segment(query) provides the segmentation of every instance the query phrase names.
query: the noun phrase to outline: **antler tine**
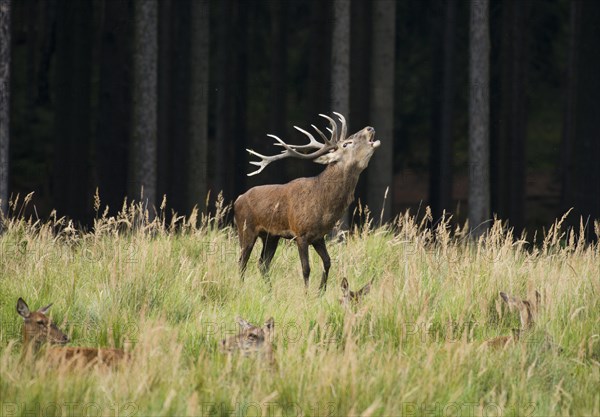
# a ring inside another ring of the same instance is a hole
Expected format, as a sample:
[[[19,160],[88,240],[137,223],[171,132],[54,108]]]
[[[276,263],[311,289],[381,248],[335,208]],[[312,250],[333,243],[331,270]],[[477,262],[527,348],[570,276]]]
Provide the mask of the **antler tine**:
[[[340,136],[339,140],[342,141],[346,139],[347,129],[347,125],[346,120],[343,115],[337,112],[333,112],[334,115],[338,116],[338,117],[342,124],[341,129]]]
[[[327,145],[333,145],[323,132],[314,125],[311,125],[324,141]]]
[[[324,145],[316,140],[313,135],[309,132],[297,126],[293,126],[295,129],[303,133],[308,137],[310,141],[308,144],[302,145],[287,145],[296,150],[299,149],[308,149],[312,148],[319,149],[323,147]],[[275,143],[275,145],[280,146],[282,146],[281,143]]]
[[[319,149],[324,146],[323,144],[319,142],[308,132],[296,126],[293,126],[294,128],[308,136],[310,140],[308,144],[302,145],[286,145],[290,148],[295,149],[293,150],[302,149],[308,149],[312,148]],[[283,147],[282,143],[278,141],[279,142],[273,144],[276,146],[281,146]]]
[[[331,126],[331,130],[332,134],[331,141],[334,144],[338,142],[337,130],[337,126],[335,121],[331,118],[328,116],[324,114],[320,114],[318,115],[324,118],[325,118],[330,122]]]

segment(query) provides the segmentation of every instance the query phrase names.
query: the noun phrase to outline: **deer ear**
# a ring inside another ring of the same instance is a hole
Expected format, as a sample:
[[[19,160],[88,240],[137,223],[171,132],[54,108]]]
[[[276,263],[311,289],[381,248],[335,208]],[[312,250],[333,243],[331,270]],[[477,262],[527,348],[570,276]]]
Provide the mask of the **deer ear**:
[[[24,318],[28,318],[30,315],[30,311],[28,306],[25,301],[21,298],[19,297],[16,308],[19,315],[20,315]]]
[[[336,162],[340,159],[340,155],[337,151],[332,151],[313,160],[315,162],[321,164],[329,164],[335,162]]]
[[[539,291],[537,290],[535,290],[535,299],[536,307],[540,307],[539,306],[541,303],[541,295]]]
[[[47,312],[53,304],[54,303],[50,303],[50,304],[37,310],[39,312],[43,314],[46,314]]]
[[[506,293],[502,292],[499,293],[502,299],[507,303],[508,303],[508,295]]]
[[[341,283],[341,288],[343,293],[346,294],[348,292],[349,286],[348,281],[344,276]]]
[[[242,318],[238,316],[237,318],[236,316],[236,322],[238,323],[242,330],[245,330],[249,328],[254,327],[252,324]]]
[[[370,292],[372,284],[372,281],[368,283],[359,291],[361,295],[366,295]]]
[[[264,323],[264,327],[271,331],[274,329],[274,319],[275,318],[271,317]]]

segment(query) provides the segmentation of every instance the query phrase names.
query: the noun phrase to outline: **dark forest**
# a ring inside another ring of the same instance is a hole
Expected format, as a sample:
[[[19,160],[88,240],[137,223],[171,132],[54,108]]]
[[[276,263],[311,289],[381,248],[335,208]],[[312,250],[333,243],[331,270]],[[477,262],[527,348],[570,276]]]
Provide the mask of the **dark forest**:
[[[97,188],[103,205],[113,213],[121,208],[125,198],[139,200],[142,185],[149,206],[160,206],[165,194],[168,210],[187,215],[193,207],[210,210],[219,191],[228,203],[254,185],[285,182],[298,177],[317,174],[323,167],[309,162],[288,160],[275,163],[257,176],[247,177],[252,168],[246,147],[268,155],[279,151],[265,134],[272,133],[294,144],[306,140],[293,127],[325,126],[318,114],[338,111],[346,115],[351,133],[372,124],[386,150],[373,160],[358,184],[356,198],[387,220],[410,208],[412,213],[422,213],[431,205],[434,223],[444,212],[463,222],[469,214],[469,177],[480,176],[481,167],[469,159],[469,113],[479,106],[470,106],[470,32],[475,24],[469,0],[380,1],[320,1],[86,0],[1,0],[10,13],[2,19],[2,35],[9,34],[9,51],[0,57],[11,73],[2,83],[3,97],[9,96],[8,119],[3,119],[4,142],[9,142],[9,159],[3,158],[2,182],[8,184],[3,198],[34,192],[30,213],[45,219],[53,209],[87,226],[95,216],[94,197]],[[489,145],[488,217],[506,218],[515,229],[542,230],[573,206],[569,220],[579,226],[580,215],[589,228],[600,215],[600,103],[600,57],[596,51],[600,40],[600,2],[592,0],[489,1],[489,60]]]

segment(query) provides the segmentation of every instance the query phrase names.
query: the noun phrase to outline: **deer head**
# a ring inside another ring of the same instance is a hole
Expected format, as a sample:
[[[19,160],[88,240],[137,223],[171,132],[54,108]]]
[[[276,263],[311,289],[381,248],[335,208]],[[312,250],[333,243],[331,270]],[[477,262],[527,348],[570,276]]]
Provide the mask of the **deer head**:
[[[31,312],[26,302],[21,298],[19,298],[16,306],[18,314],[23,317],[24,321],[23,336],[24,347],[31,346],[37,349],[44,343],[56,344],[63,345],[69,342],[68,338],[52,321],[46,314],[52,305],[52,303],[35,311]]]
[[[244,356],[248,356],[252,354],[258,354],[267,358],[270,363],[274,360],[272,346],[272,340],[274,328],[274,320],[271,316],[264,324],[263,327],[259,327],[247,321],[240,317],[236,317],[236,321],[240,327],[238,334],[222,340],[220,347],[221,351],[227,353],[239,352]]]
[[[273,134],[266,135],[276,140],[275,145],[285,148],[279,155],[265,156],[250,149],[246,149],[251,155],[259,157],[261,161],[251,161],[250,163],[260,167],[247,175],[252,176],[258,174],[271,162],[291,157],[308,160],[325,165],[337,163],[347,167],[355,165],[362,170],[366,167],[375,149],[380,146],[380,141],[375,139],[375,130],[369,126],[346,138],[347,128],[345,117],[339,113],[333,112],[341,122],[341,128],[338,134],[336,122],[328,116],[323,114],[318,114],[329,121],[331,126],[328,130],[331,134],[331,138],[327,138],[325,134],[315,125],[311,125],[324,142],[318,142],[311,133],[296,126],[294,128],[309,137],[309,143],[302,145],[289,145]],[[314,152],[304,152],[311,150]]]
[[[513,311],[515,310],[519,312],[521,325],[521,329],[524,330],[530,329],[534,324],[534,315],[537,311],[541,300],[541,294],[536,289],[535,294],[535,303],[528,300],[523,300],[516,297],[510,296],[503,292],[499,292],[503,301],[509,306],[509,310]]]

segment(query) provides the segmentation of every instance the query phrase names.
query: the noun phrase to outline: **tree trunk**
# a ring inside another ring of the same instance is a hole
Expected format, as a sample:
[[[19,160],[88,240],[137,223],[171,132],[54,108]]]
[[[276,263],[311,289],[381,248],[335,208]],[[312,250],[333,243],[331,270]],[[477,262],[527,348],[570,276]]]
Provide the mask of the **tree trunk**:
[[[498,134],[492,152],[494,162],[492,176],[494,185],[492,200],[494,210],[501,218],[508,219],[518,234],[524,226],[525,177],[525,149],[527,113],[526,99],[527,57],[527,36],[525,24],[527,17],[529,2],[524,1],[502,3],[502,23],[500,93],[498,114],[496,123]]]
[[[147,204],[149,209],[156,205],[157,199],[157,85],[158,50],[157,36],[158,32],[158,0],[135,0],[134,5],[133,72],[132,146],[131,151],[132,182],[131,197],[138,201],[138,197]],[[143,197],[139,194],[143,188]]]
[[[393,198],[393,160],[394,138],[394,85],[395,63],[395,29],[396,3],[383,0],[376,0],[372,1],[373,9],[373,20],[372,27],[373,31],[372,46],[372,67],[370,89],[370,117],[372,125],[375,129],[377,137],[381,140],[381,147],[375,151],[368,168],[368,204],[374,217],[378,221],[386,222],[392,218],[391,205]]]
[[[230,170],[233,158],[232,150],[229,142],[233,141],[232,125],[233,121],[233,97],[231,83],[233,74],[232,55],[232,34],[233,26],[232,22],[233,16],[232,10],[234,5],[232,0],[220,0],[218,4],[218,24],[216,66],[219,70],[215,75],[217,85],[215,151],[215,176],[213,198],[217,193],[222,192],[228,201],[233,197],[233,179]]]
[[[434,47],[435,55],[434,59],[442,61],[436,66],[440,71],[434,71],[434,87],[433,91],[434,115],[431,148],[430,152],[431,170],[429,187],[430,203],[434,219],[439,219],[442,215],[444,209],[448,211],[452,209],[452,189],[453,131],[454,87],[455,25],[456,5],[456,0],[445,0],[443,31],[439,31],[434,41],[439,47]]]
[[[287,1],[274,1],[269,3],[270,8],[271,30],[271,60],[270,69],[271,73],[270,82],[270,118],[269,129],[276,134],[285,136],[284,133],[286,129],[286,97],[287,47]]]
[[[172,50],[174,46],[172,33],[174,0],[163,0],[159,2],[159,31],[158,40],[159,46],[158,50],[157,101],[157,121],[158,125],[157,130],[157,196],[170,195],[171,191],[171,164],[170,155],[171,133],[171,115],[172,91],[173,67]]]
[[[578,89],[577,66],[579,64],[578,43],[580,39],[581,11],[581,1],[572,1],[570,4],[570,11],[568,41],[568,56],[566,78],[566,85],[564,109],[563,135],[561,147],[560,161],[561,185],[561,209],[563,213],[567,211],[573,206],[574,195],[572,179],[573,166],[572,155],[572,150],[575,133],[575,127],[577,119],[576,106]]]
[[[53,195],[55,199],[54,204],[59,215],[67,215],[86,224],[92,215],[92,196],[89,161],[91,151],[90,146],[91,110],[92,8],[84,2],[62,0],[57,2],[57,34],[56,73],[56,104]]]
[[[342,114],[349,118],[350,83],[350,8],[351,2],[348,0],[334,0],[334,12],[332,42],[332,59],[331,102],[332,110]]]
[[[575,209],[574,213],[577,217],[581,216],[588,225],[588,230],[593,230],[591,221],[600,219],[600,152],[600,128],[598,124],[598,110],[597,99],[600,94],[600,58],[596,52],[600,35],[600,3],[592,1],[581,1],[579,39],[577,43],[576,88],[576,94],[574,104],[574,112],[577,117],[573,120],[572,155],[571,170],[572,168],[571,186],[573,193],[572,203]]]
[[[234,3],[234,37],[237,41],[237,46],[234,50],[233,63],[234,72],[232,82],[235,88],[233,107],[233,127],[232,136],[228,143],[229,151],[232,156],[228,163],[230,167],[234,166],[233,175],[230,168],[228,174],[231,178],[232,184],[230,196],[226,201],[231,202],[239,195],[246,191],[246,183],[247,177],[244,169],[247,165],[247,116],[248,96],[247,92],[248,78],[248,17],[251,2],[241,1]]]
[[[469,108],[469,221],[473,237],[477,237],[484,233],[490,225],[486,222],[490,216],[489,152],[489,60],[490,52],[489,29],[489,0],[471,0],[470,32],[470,65],[469,78],[470,85]]]
[[[131,94],[130,37],[129,33],[131,17],[131,2],[105,0],[103,4],[104,8],[104,16],[100,49],[100,69],[99,96],[96,143],[97,179],[96,185],[99,189],[103,205],[109,205],[112,215],[120,210],[124,199],[127,194],[127,180],[128,143],[131,115]]]
[[[187,185],[188,203],[188,210],[197,205],[200,210],[206,210],[205,203],[208,190],[207,165],[208,159],[207,155],[208,129],[208,92],[209,70],[209,0],[193,0],[191,6],[191,52],[190,59],[191,65],[190,82],[189,131],[188,135],[190,142]]]
[[[364,57],[370,57],[371,52],[372,26],[372,13],[371,0],[352,0],[351,21],[356,22],[351,27],[351,47],[353,52],[350,57],[352,71],[350,75],[350,108],[349,131],[355,131],[373,123],[370,119],[370,95],[369,88],[365,88],[365,80],[370,80],[371,72],[371,60]],[[368,171],[359,177],[355,193],[355,202],[349,206],[349,214],[353,216],[359,203],[364,205],[367,200]],[[360,219],[351,218],[351,223]]]
[[[331,35],[329,22],[331,22],[331,6],[330,2],[323,2],[319,0],[311,0],[310,3],[311,22],[310,39],[309,47],[311,51],[308,57],[309,63],[309,70],[308,97],[307,104],[304,110],[304,115],[303,120],[313,120],[318,114],[327,110],[331,103],[330,101],[331,51]]]
[[[331,54],[332,58],[331,75],[331,110],[342,114],[345,118],[349,118],[350,104],[350,54],[351,0],[334,0],[333,5],[333,16],[332,49]],[[346,229],[349,227],[349,215],[347,209],[342,216],[342,227]],[[338,117],[333,116],[335,120]]]
[[[168,160],[168,170],[169,184],[167,192],[167,198],[170,208],[179,213],[189,211],[187,194],[188,190],[189,169],[191,161],[190,148],[191,142],[190,131],[191,115],[190,111],[191,95],[190,87],[191,79],[191,72],[190,61],[192,48],[191,41],[191,6],[196,1],[184,0],[177,0],[172,3],[171,30],[170,64],[171,68],[169,83],[171,95],[168,110],[169,115]]]
[[[10,115],[10,72],[11,50],[11,0],[0,0],[0,209],[2,213],[7,214],[9,193],[8,189],[9,185],[9,159]]]

